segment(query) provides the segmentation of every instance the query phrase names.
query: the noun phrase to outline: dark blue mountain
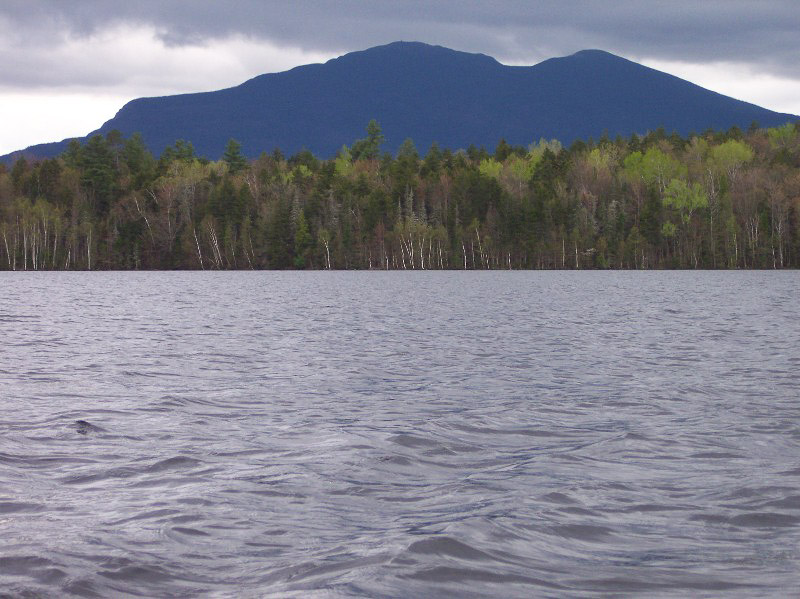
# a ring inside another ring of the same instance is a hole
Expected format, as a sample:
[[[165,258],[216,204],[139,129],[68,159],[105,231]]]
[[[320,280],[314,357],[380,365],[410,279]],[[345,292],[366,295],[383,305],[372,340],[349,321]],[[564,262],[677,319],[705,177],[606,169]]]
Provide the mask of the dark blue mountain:
[[[210,92],[137,99],[126,104],[115,116],[90,135],[118,129],[126,136],[139,131],[150,149],[157,154],[180,138],[192,142],[198,154],[214,159],[220,157],[229,138],[237,138],[250,158],[279,146],[288,155],[306,147],[320,157],[332,157],[341,146],[364,136],[365,126],[373,117],[381,124],[386,140],[384,148],[394,152],[408,136],[423,151],[433,142],[456,150],[474,144],[493,148],[501,138],[522,146],[543,137],[560,139],[565,144],[592,136],[641,133],[661,127],[681,134],[738,126],[746,129],[754,120],[764,127],[780,125],[800,117],[773,112],[702,88],[689,82],[599,50],[584,50],[567,57],[550,59],[531,67],[505,66],[490,57],[420,43],[398,42],[344,55],[326,63],[301,66],[285,72],[258,76],[236,87]],[[24,153],[36,157],[54,156],[66,149],[66,141],[29,147]]]

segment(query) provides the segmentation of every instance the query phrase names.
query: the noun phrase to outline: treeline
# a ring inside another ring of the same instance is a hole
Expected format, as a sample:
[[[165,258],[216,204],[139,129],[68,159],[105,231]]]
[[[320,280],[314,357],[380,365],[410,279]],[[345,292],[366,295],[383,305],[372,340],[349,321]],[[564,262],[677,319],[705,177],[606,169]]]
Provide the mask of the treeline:
[[[356,269],[797,268],[800,264],[800,128],[795,123],[772,129],[729,130],[682,137],[659,130],[645,136],[578,142],[565,149],[556,141],[541,141],[526,148],[500,142],[492,153],[476,146],[455,152],[432,145],[423,156],[408,139],[394,156],[381,152],[383,135],[373,120],[365,138],[343,147],[335,159],[321,160],[304,150],[286,159],[278,149],[248,162],[233,139],[219,162],[197,157],[190,143],[179,141],[156,159],[137,134],[126,140],[117,132],[91,138],[83,146],[74,140],[62,157],[34,162],[20,159],[10,168],[0,166],[0,270],[139,269]]]

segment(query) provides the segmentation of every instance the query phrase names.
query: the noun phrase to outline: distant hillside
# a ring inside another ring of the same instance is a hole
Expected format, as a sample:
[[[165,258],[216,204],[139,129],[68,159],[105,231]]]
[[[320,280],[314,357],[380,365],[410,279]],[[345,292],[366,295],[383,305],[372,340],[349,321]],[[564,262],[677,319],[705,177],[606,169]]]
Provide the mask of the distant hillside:
[[[365,124],[374,117],[380,124],[387,139],[384,148],[393,151],[409,136],[423,152],[435,141],[454,150],[474,144],[493,148],[502,137],[512,144],[525,145],[540,138],[555,138],[565,143],[592,136],[643,133],[661,127],[684,135],[709,129],[746,128],[754,121],[767,128],[800,119],[795,115],[777,113],[705,89],[678,78],[599,50],[588,50],[528,67],[506,66],[485,55],[467,53],[414,42],[399,42],[347,54],[323,64],[304,65],[282,73],[261,75],[238,86],[218,91],[132,100],[92,135],[118,129],[126,136],[139,131],[150,149],[157,154],[180,138],[192,142],[200,155],[219,159],[229,138],[240,140],[245,154],[251,157],[278,147],[290,155],[305,147],[320,157],[330,157],[343,145],[363,136]],[[68,141],[32,146],[22,152],[27,156],[48,157],[62,153]]]

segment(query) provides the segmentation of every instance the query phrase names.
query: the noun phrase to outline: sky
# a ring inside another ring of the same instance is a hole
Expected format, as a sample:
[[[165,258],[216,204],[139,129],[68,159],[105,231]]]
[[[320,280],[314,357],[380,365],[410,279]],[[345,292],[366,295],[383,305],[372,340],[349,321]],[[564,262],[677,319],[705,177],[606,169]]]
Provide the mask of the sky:
[[[800,114],[800,3],[796,0],[663,0],[486,1],[292,0],[284,1],[234,0],[0,0],[0,155],[35,144],[84,135],[97,128],[132,98],[221,89],[233,86],[259,74],[282,71],[298,65],[324,61],[346,53],[400,40],[424,42],[489,55],[508,65],[529,65],[589,48],[602,49],[699,84],[703,87],[780,112]]]

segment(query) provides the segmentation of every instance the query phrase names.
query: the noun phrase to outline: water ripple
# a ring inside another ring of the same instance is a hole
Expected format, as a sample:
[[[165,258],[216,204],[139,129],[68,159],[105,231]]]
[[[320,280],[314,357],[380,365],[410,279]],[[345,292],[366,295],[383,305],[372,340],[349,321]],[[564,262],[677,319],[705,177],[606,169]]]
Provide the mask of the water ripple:
[[[798,274],[789,272],[623,273],[418,273],[0,273],[0,398],[0,595],[42,597],[340,597],[787,596],[800,587],[800,419]]]

